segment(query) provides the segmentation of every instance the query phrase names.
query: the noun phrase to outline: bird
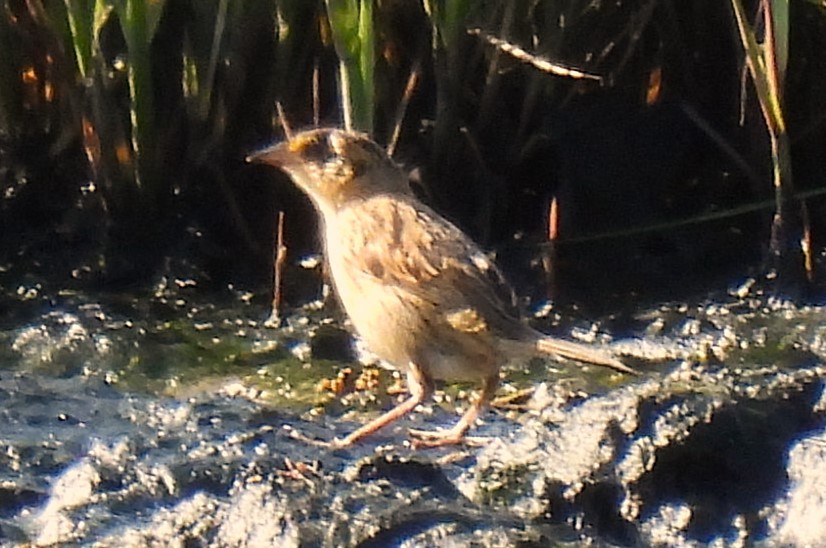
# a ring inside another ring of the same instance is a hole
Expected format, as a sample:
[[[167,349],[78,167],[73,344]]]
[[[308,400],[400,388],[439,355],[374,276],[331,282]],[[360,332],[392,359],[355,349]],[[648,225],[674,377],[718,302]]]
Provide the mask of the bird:
[[[539,333],[519,319],[513,290],[493,261],[466,233],[413,195],[405,172],[368,134],[331,127],[304,130],[277,144],[251,154],[246,160],[280,168],[312,201],[321,218],[324,253],[334,289],[356,332],[374,355],[406,375],[409,397],[388,411],[344,437],[329,443],[337,447],[349,447],[414,410],[432,396],[436,380],[481,383],[481,392],[453,427],[429,432],[414,431],[417,446],[436,446],[460,443],[494,395],[500,381],[500,368],[512,357],[544,354],[604,366],[630,375],[637,372],[614,357],[584,345]]]

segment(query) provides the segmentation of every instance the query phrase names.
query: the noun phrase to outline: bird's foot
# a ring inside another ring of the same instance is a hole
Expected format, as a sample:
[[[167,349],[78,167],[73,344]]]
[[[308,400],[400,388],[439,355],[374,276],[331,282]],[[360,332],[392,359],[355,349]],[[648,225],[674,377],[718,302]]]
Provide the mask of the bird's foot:
[[[289,428],[289,434],[290,438],[306,444],[318,447],[336,449],[334,448],[346,447],[338,437],[330,441],[321,440],[309,437],[298,430],[294,428]]]
[[[492,440],[492,438],[465,435],[466,429],[454,429],[433,431],[409,429],[409,433],[412,438],[411,445],[414,449],[440,447],[450,445],[462,445],[476,447],[481,447],[489,444]]]

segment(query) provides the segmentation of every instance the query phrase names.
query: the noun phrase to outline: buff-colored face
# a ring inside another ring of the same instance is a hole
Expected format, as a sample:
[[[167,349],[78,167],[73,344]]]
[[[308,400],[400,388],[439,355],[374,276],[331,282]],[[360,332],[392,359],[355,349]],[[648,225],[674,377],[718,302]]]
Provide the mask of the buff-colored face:
[[[355,199],[362,199],[379,194],[409,193],[406,177],[387,155],[382,148],[363,134],[334,129],[317,129],[299,133],[289,140],[251,156],[249,160],[271,164],[284,170],[303,191],[309,195],[323,213],[329,210],[335,210]]]

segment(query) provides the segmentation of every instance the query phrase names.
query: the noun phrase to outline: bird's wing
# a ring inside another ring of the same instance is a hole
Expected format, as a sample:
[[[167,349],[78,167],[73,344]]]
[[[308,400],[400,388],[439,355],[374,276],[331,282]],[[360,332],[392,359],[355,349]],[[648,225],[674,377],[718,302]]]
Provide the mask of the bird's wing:
[[[453,224],[414,198],[395,195],[378,195],[339,211],[338,222],[347,224],[336,228],[352,237],[345,259],[352,270],[377,282],[411,294],[437,308],[450,326],[461,331],[471,331],[492,327],[507,337],[510,331],[520,332],[521,325],[513,320],[517,313],[512,289],[496,266],[474,242]]]

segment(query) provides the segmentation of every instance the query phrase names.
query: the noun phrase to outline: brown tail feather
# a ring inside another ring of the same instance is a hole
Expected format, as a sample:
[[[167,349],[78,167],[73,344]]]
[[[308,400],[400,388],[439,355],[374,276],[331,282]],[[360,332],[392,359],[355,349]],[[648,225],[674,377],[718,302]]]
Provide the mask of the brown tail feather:
[[[637,375],[640,373],[616,359],[583,345],[572,342],[545,337],[537,340],[536,346],[538,350],[545,353],[557,355],[561,357],[611,368],[624,373]]]

